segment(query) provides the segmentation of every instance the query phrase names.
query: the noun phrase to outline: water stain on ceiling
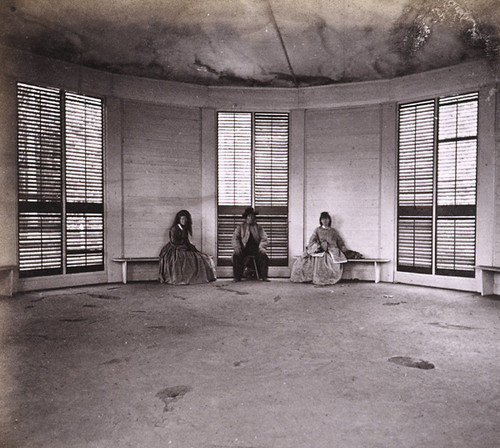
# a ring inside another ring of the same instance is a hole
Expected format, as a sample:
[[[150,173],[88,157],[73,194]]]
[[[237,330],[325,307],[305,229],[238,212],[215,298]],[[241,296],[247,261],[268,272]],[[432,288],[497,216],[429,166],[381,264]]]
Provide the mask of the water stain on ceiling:
[[[306,2],[293,0],[3,0],[0,14],[0,43],[5,46],[110,72],[164,80],[219,86],[247,86],[298,87],[384,79],[454,65],[465,61],[486,60],[494,70],[498,70],[500,58],[500,8],[497,0],[310,0]]]

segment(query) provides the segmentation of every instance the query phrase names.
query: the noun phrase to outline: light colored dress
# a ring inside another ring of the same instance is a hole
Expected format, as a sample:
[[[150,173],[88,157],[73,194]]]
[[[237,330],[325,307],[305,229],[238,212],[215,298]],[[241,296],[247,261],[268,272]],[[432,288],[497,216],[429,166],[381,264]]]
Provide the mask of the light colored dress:
[[[347,262],[344,252],[347,250],[343,240],[334,228],[320,226],[315,229],[303,254],[297,258],[292,267],[290,280],[293,282],[311,282],[317,285],[329,285],[337,283],[342,277],[343,268],[342,264]],[[325,252],[322,248],[326,242],[327,248]]]
[[[165,245],[162,249],[159,256],[159,278],[160,282],[176,285],[181,285],[207,283],[216,279],[216,272],[215,265],[212,258],[208,255],[197,250],[195,246],[190,243],[187,231],[180,224],[170,229],[170,242]]]

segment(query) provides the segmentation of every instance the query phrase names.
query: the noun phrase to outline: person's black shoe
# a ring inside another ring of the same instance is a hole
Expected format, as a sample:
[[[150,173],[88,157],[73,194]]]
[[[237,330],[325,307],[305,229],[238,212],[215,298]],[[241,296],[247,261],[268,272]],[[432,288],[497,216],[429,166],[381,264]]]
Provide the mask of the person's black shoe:
[[[236,282],[240,282],[241,280],[241,278],[234,278],[233,281]]]
[[[270,280],[266,277],[264,278],[262,278],[261,281],[266,282],[270,282]]]

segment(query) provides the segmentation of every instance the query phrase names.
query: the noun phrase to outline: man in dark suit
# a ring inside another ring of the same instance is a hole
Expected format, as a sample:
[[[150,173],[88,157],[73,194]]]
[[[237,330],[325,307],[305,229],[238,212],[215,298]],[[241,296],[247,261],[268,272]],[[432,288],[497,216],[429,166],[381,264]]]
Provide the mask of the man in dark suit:
[[[235,281],[240,281],[242,277],[246,262],[249,256],[253,256],[256,263],[259,278],[264,281],[268,281],[268,273],[269,259],[266,252],[268,242],[268,238],[266,233],[262,226],[256,222],[256,212],[252,207],[248,207],[243,214],[244,221],[235,228],[232,239],[233,252],[233,277]]]

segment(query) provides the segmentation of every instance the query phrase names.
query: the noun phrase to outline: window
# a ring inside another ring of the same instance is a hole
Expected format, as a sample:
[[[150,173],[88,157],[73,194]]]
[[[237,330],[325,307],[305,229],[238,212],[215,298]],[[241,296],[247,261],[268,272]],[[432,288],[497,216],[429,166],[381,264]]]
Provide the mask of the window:
[[[254,206],[259,214],[258,221],[264,228],[269,238],[268,254],[270,259],[270,265],[279,266],[288,266],[288,113],[279,113],[219,112],[218,117],[218,227],[217,256],[219,265],[230,265],[232,261],[232,252],[231,239],[235,226],[242,221],[242,213],[247,206]]]
[[[18,83],[18,177],[19,275],[23,277],[103,270],[104,225],[103,210],[103,105],[101,99],[65,92],[57,89],[40,87]]]
[[[474,277],[475,253],[477,158],[478,93],[467,94],[414,103],[399,105],[398,216],[398,270],[428,274]]]

